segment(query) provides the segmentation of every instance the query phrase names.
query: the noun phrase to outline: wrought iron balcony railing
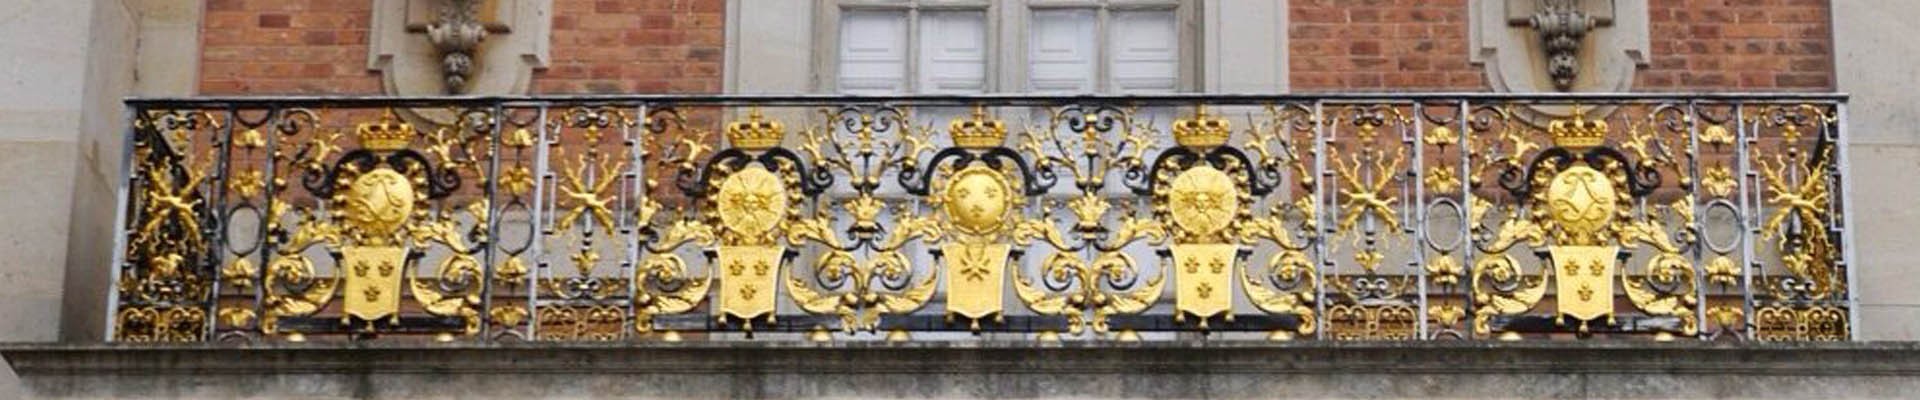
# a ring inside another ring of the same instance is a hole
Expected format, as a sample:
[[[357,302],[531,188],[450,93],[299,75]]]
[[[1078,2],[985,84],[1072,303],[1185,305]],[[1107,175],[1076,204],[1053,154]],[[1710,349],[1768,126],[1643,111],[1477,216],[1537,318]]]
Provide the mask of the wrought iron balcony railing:
[[[1850,340],[1853,294],[1842,96],[1775,94],[1631,95],[1400,94],[1292,96],[1207,95],[1042,97],[659,96],[432,98],[285,97],[132,100],[109,336],[119,341],[404,340],[535,341],[612,340],[1002,340],[1427,340],[1431,339]]]

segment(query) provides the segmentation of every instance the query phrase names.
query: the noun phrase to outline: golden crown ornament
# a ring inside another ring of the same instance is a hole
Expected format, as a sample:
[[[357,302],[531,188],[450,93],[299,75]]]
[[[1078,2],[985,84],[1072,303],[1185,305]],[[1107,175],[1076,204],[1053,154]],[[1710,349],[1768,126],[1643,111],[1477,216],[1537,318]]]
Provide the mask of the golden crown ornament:
[[[1196,113],[1191,118],[1176,120],[1171,127],[1175,142],[1181,146],[1192,148],[1202,148],[1222,146],[1226,143],[1231,133],[1230,123],[1227,119],[1217,118],[1208,112],[1205,106],[1196,106]]]
[[[734,147],[752,151],[766,150],[778,146],[784,139],[784,126],[778,121],[766,120],[758,108],[752,108],[749,112],[746,120],[734,122],[727,125],[725,134]]]
[[[417,132],[410,123],[400,122],[392,111],[388,110],[378,122],[362,123],[358,125],[355,134],[361,146],[368,150],[383,152],[398,151],[406,148]]]
[[[1007,131],[1003,122],[996,119],[989,119],[984,106],[976,106],[970,118],[954,118],[950,124],[950,134],[956,146],[968,149],[986,149],[1000,146],[1004,144]]]
[[[1603,120],[1587,120],[1577,103],[1573,108],[1571,119],[1555,119],[1549,123],[1548,132],[1556,146],[1576,150],[1581,150],[1601,146],[1604,142],[1608,127],[1607,123]]]

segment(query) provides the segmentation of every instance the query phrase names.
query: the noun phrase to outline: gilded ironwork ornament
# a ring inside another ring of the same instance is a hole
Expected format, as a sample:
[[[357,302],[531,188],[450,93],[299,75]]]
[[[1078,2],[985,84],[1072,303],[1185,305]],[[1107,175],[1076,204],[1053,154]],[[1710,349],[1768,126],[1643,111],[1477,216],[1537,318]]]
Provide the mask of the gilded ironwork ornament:
[[[1296,96],[1222,102],[1156,96],[993,99],[970,105],[948,97],[898,99],[594,97],[535,101],[447,100],[455,118],[445,123],[401,120],[379,99],[295,109],[271,103],[137,103],[110,314],[113,341],[245,342],[278,340],[667,341],[779,338],[920,340],[923,331],[1030,334],[1038,340],[1165,340],[1170,332],[1257,332],[1268,340],[1556,340],[1610,338],[1801,341],[1852,339],[1852,294],[1838,100],[1766,100],[1732,95],[1712,101],[1655,97],[1320,99]],[[1572,106],[1565,118],[1542,120],[1522,110],[1541,105]],[[1604,103],[1597,113],[1570,103],[1573,98]]]
[[[939,244],[935,254],[945,265],[946,319],[951,323],[957,318],[966,319],[970,330],[980,331],[982,319],[1004,323],[1004,307],[1010,257],[1015,257],[1013,241],[1020,232],[1033,226],[1020,224],[1020,211],[1027,206],[1025,199],[1044,193],[1045,178],[1035,175],[1034,166],[1019,153],[1006,146],[1008,132],[1005,122],[991,116],[985,107],[975,107],[970,116],[951,119],[946,133],[954,147],[935,153],[919,170],[907,169],[900,174],[900,183],[910,193],[928,195],[931,205],[937,208],[942,225],[937,236],[928,238]]]

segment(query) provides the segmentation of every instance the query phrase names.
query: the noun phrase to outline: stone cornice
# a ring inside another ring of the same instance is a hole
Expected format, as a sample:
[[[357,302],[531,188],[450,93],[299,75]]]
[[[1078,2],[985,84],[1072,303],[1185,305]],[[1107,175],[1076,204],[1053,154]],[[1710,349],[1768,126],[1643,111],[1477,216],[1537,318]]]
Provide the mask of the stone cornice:
[[[708,342],[696,343],[537,344],[533,343],[466,344],[248,345],[0,344],[0,352],[22,377],[51,374],[119,374],[266,375],[348,373],[405,374],[672,373],[681,374],[769,372],[803,374],[1022,373],[1097,373],[1322,374],[1366,373],[1467,374],[1593,373],[1608,374],[1678,374],[1902,376],[1920,374],[1920,343],[1770,344],[1535,343],[1462,342],[1391,343],[1270,343],[1256,342],[1068,343],[1048,345],[1026,342],[926,342],[899,344],[879,342]]]

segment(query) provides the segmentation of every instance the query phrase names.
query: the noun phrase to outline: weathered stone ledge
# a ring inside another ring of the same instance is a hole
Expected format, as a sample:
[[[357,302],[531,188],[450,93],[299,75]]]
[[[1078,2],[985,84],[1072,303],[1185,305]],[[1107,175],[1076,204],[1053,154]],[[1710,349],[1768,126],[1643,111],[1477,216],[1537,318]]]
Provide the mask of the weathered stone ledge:
[[[1773,344],[1578,342],[1473,342],[1289,343],[1196,341],[1135,343],[931,342],[727,342],[572,344],[511,343],[426,345],[422,344],[286,345],[0,344],[0,353],[11,363],[31,398],[472,398],[901,397],[1029,398],[1034,397],[1317,397],[1342,398],[1450,397],[1467,398],[1829,398],[1833,397],[1904,398],[1920,395],[1920,343]]]

